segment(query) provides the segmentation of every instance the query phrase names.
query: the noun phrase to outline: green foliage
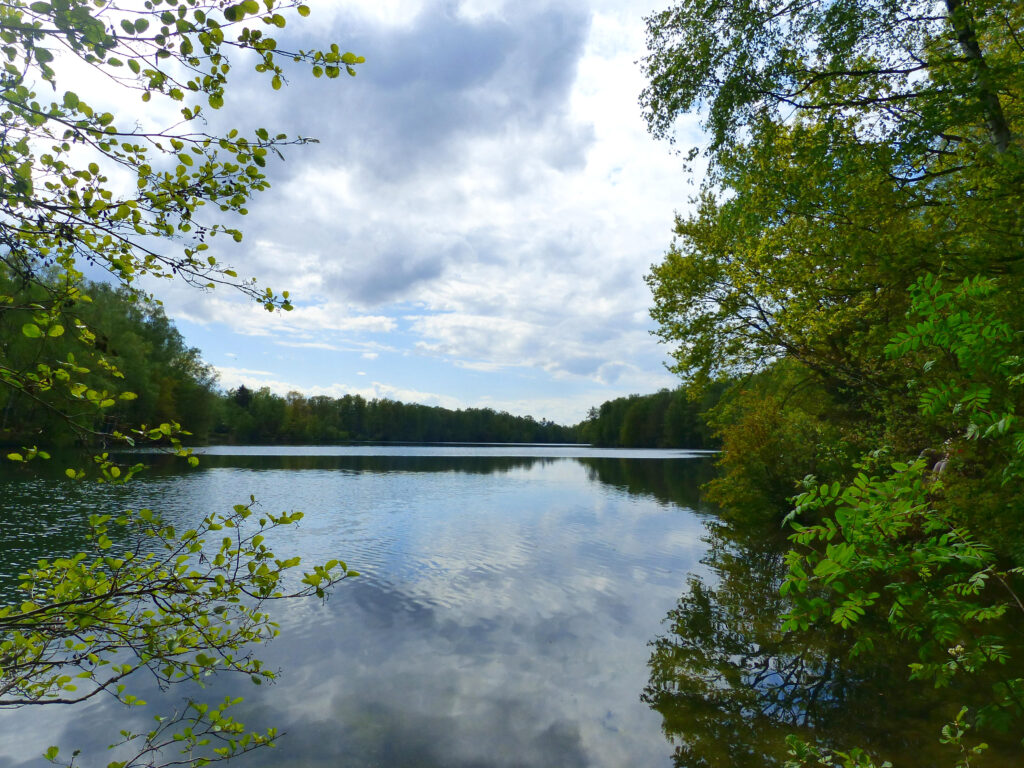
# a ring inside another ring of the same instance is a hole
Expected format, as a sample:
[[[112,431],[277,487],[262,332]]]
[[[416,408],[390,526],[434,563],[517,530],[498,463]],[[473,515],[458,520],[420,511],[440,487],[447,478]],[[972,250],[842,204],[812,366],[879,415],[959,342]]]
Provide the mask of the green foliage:
[[[242,674],[257,682],[274,680],[274,673],[253,656],[253,647],[278,634],[266,607],[275,600],[314,595],[323,598],[327,587],[357,573],[338,560],[318,566],[297,585],[288,585],[287,572],[299,565],[299,558],[279,559],[264,542],[273,531],[301,520],[301,513],[261,516],[257,525],[243,525],[253,514],[251,505],[237,505],[229,515],[210,514],[195,529],[178,532],[148,508],[119,515],[92,515],[88,522],[85,550],[71,556],[40,561],[20,577],[21,604],[0,607],[0,707],[80,702],[106,692],[129,707],[146,704],[128,691],[127,680],[145,670],[163,687],[186,679],[200,684],[215,671]],[[192,701],[179,717],[160,721],[157,728],[145,734],[122,733],[122,744],[133,744],[138,754],[122,765],[142,764],[161,744],[179,746],[183,754],[203,756],[194,763],[227,758],[272,741],[274,733],[249,733],[224,710],[239,700],[229,700],[224,707],[211,707]],[[175,739],[172,727],[185,728]],[[212,752],[199,749],[214,743]]]
[[[14,446],[29,443],[55,447],[81,439],[93,444],[121,433],[131,436],[133,426],[188,423],[189,431],[178,438],[189,443],[211,442],[318,444],[356,440],[428,442],[573,442],[574,430],[551,422],[485,409],[454,410],[351,395],[338,398],[319,396],[307,398],[296,391],[282,397],[265,388],[253,391],[243,387],[227,395],[216,391],[216,376],[196,348],[190,348],[157,303],[128,291],[85,281],[76,297],[76,322],[88,328],[93,340],[83,353],[80,342],[69,333],[60,338],[25,337],[18,329],[33,316],[28,310],[0,312],[0,329],[11,332],[6,351],[9,367],[25,369],[42,354],[58,359],[69,354],[81,362],[86,354],[99,353],[105,363],[77,373],[77,385],[82,393],[120,393],[100,410],[78,409],[73,398],[39,400],[19,389],[0,390],[0,442]],[[21,306],[42,292],[38,285],[19,293],[8,280],[7,288]]]
[[[670,137],[678,114],[699,109],[708,133],[709,170],[693,213],[677,220],[674,246],[649,275],[659,336],[672,345],[676,371],[696,388],[725,375],[754,383],[719,407],[715,419],[723,438],[725,473],[712,489],[722,503],[734,505],[785,494],[803,476],[786,589],[795,603],[786,627],[803,632],[824,621],[858,634],[855,652],[870,650],[864,623],[880,620],[921,652],[911,674],[942,685],[975,673],[997,679],[987,702],[956,719],[942,738],[961,748],[962,765],[976,755],[962,740],[967,727],[1021,723],[1020,645],[1011,628],[1022,617],[1018,567],[1024,562],[1024,502],[1019,491],[1022,472],[1020,293],[1024,290],[1024,184],[1024,54],[1019,38],[1024,9],[1012,0],[810,3],[685,0],[648,19],[648,86],[641,99],[653,134]],[[834,753],[808,747],[794,757],[799,765],[869,765],[863,752]],[[794,372],[808,381],[803,397],[792,397]]]
[[[841,5],[687,1],[648,20],[651,54],[647,61],[651,84],[644,98],[656,132],[666,131],[680,111],[707,103],[711,167],[693,213],[676,221],[676,241],[664,260],[649,274],[659,335],[672,345],[676,372],[695,383],[762,370],[784,356],[814,371],[833,392],[852,391],[866,411],[882,408],[898,374],[880,353],[907,310],[907,282],[929,270],[961,279],[995,270],[1013,275],[1005,288],[1019,290],[1019,245],[1024,155],[1014,138],[1024,126],[1021,51],[1005,35],[1022,24],[1018,4],[997,0],[971,4],[970,14],[958,3],[947,4],[948,15],[922,11],[929,4],[862,0]],[[1006,138],[996,139],[986,116],[995,112]],[[966,55],[961,33],[973,40]],[[975,76],[983,67],[987,86]]]
[[[235,222],[256,193],[267,190],[266,163],[286,145],[312,142],[259,128],[250,137],[231,129],[220,135],[205,132],[209,112],[225,107],[233,54],[250,63],[275,91],[284,85],[288,65],[306,68],[313,77],[353,75],[362,58],[338,48],[286,51],[272,35],[287,26],[289,9],[307,17],[310,8],[290,1],[149,0],[125,4],[112,0],[12,1],[0,8],[0,424],[3,439],[35,443],[5,452],[5,461],[23,465],[50,457],[35,444],[75,436],[85,442],[131,446],[152,442],[170,445],[186,456],[178,414],[194,414],[201,430],[211,418],[212,375],[155,304],[137,289],[139,277],[176,278],[198,287],[232,286],[271,310],[292,308],[287,294],[242,279],[215,254],[214,243],[244,238]],[[332,584],[355,573],[337,560],[314,568],[295,585],[285,583],[298,559],[276,559],[264,536],[299,519],[297,514],[263,517],[254,526],[249,505],[205,517],[195,530],[178,532],[149,510],[91,517],[86,551],[38,563],[22,576],[20,604],[0,607],[0,707],[79,702],[104,693],[131,707],[144,704],[124,686],[143,669],[164,685],[201,679],[214,672],[242,673],[257,683],[272,677],[251,651],[277,631],[265,608],[272,600],[323,595]],[[194,700],[144,734],[121,731],[119,743],[128,757],[109,766],[205,765],[273,742],[275,732],[248,732],[228,711],[239,699],[231,697],[214,706]],[[117,462],[106,450],[92,457],[92,473],[101,482],[124,483],[142,468]],[[155,108],[109,113],[99,103],[134,98]],[[110,275],[119,290],[84,283],[83,264]],[[155,124],[161,104],[177,113],[171,125]],[[77,94],[61,86],[71,74],[91,91]],[[78,753],[65,760],[53,746],[44,757],[72,766]],[[90,472],[70,466],[68,481],[82,481]]]
[[[281,87],[287,63],[307,66],[313,75],[333,77],[363,60],[338,49],[285,51],[268,32],[285,27],[288,2],[226,4],[191,0],[179,3],[156,0],[125,7],[107,0],[27,3],[20,0],[0,9],[0,47],[5,55],[0,75],[0,124],[4,154],[0,172],[0,316],[18,316],[21,340],[0,347],[0,385],[62,418],[85,407],[99,418],[120,399],[121,388],[96,389],[80,377],[101,373],[118,379],[124,376],[103,348],[81,309],[88,298],[83,289],[79,262],[95,265],[129,288],[142,276],[178,278],[197,286],[232,285],[270,309],[291,307],[288,296],[241,279],[212,252],[214,238],[243,239],[241,229],[223,223],[224,217],[244,213],[251,196],[269,187],[263,168],[283,145],[309,142],[260,128],[250,138],[233,129],[219,136],[203,132],[207,111],[223,106],[234,52],[243,52],[274,88]],[[128,116],[127,122],[90,104],[91,96],[61,89],[62,75],[74,67],[85,67],[95,81],[107,83],[104,98],[138,96],[145,103],[162,100],[180,110],[181,120],[167,128]],[[50,344],[65,338],[78,344],[74,353]],[[123,432],[110,430],[113,439],[125,439]],[[31,354],[18,356],[17,346]]]
[[[820,121],[847,120],[860,135],[875,137],[912,154],[921,151],[938,153],[943,149],[935,137],[956,141],[965,126],[982,126],[995,146],[1005,151],[1011,135],[1006,95],[1024,81],[1015,59],[1021,53],[1015,36],[1024,25],[1024,12],[1015,0],[989,0],[966,3],[952,0],[939,7],[927,0],[851,0],[847,2],[790,4],[781,0],[742,0],[726,3],[685,0],[647,19],[649,54],[644,63],[649,83],[641,99],[653,134],[669,136],[677,115],[704,107],[713,152],[743,139],[745,131],[765,117],[778,124],[791,115],[812,115]]]
[[[899,358],[915,352],[924,359],[922,380],[912,380],[912,387],[919,391],[920,410],[923,415],[944,421],[952,434],[962,434],[968,440],[990,440],[1004,450],[1001,460],[1005,483],[1020,478],[1024,472],[1024,429],[1016,416],[1024,388],[1023,329],[1013,327],[1010,315],[1019,322],[1016,307],[1008,305],[1000,294],[1001,282],[994,278],[974,277],[952,289],[929,273],[911,287],[912,310],[921,320],[895,336],[886,351],[889,356]]]
[[[934,738],[946,722],[954,720],[958,709],[947,702],[947,689],[906,685],[906,664],[917,661],[916,647],[888,632],[885,621],[863,620],[851,631],[825,620],[805,631],[785,631],[777,618],[793,608],[792,596],[779,593],[787,573],[785,532],[776,521],[757,509],[708,518],[702,573],[688,575],[684,592],[665,618],[660,633],[650,642],[649,679],[641,698],[662,717],[662,729],[672,745],[674,765],[684,768],[781,768],[797,758],[793,747],[800,746],[805,765],[842,764],[842,753],[884,757],[898,767],[951,765],[956,752]],[[981,765],[1004,766],[1016,764],[1015,739],[996,739]],[[984,699],[985,687],[961,679],[957,694],[972,705]],[[847,649],[852,637],[872,637],[874,651],[850,658]],[[961,741],[973,741],[973,729]],[[961,716],[960,728],[970,728]]]
[[[275,394],[267,388],[252,390],[242,386],[222,398],[219,420],[211,436],[214,441],[249,444],[256,443],[322,444],[350,441],[449,442],[574,442],[574,430],[543,419],[539,421],[530,416],[516,416],[486,408],[449,409],[386,399],[366,399],[359,395],[345,395],[339,398],[324,396],[306,397],[295,391],[283,397]]]
[[[5,346],[8,367],[24,370],[41,354],[57,360],[71,355],[80,365],[99,351],[107,365],[90,365],[88,371],[75,371],[76,386],[88,402],[88,390],[119,394],[103,398],[116,400],[100,409],[83,409],[73,397],[58,398],[52,389],[46,399],[16,388],[0,389],[0,442],[11,444],[37,443],[61,447],[81,437],[96,441],[115,432],[128,432],[139,424],[181,423],[187,414],[192,440],[208,434],[215,420],[218,397],[214,389],[215,373],[202,360],[197,349],[188,347],[159,305],[122,289],[117,291],[103,284],[84,283],[75,303],[79,320],[93,335],[91,346],[83,348],[80,341],[71,334],[34,341],[15,332],[28,315],[28,311],[0,313],[0,332],[8,331],[11,341]]]
[[[709,414],[709,422],[721,440],[722,452],[718,460],[719,473],[708,485],[708,497],[728,514],[730,510],[760,508],[763,513],[784,513],[801,477],[807,474],[835,475],[845,471],[852,457],[849,431],[844,432],[833,418],[836,404],[807,371],[788,362],[774,366],[770,373],[755,376],[733,386]]]
[[[633,395],[604,402],[600,407],[591,409],[588,419],[576,426],[579,441],[599,446],[703,449],[718,447],[706,423],[705,414],[712,408],[725,387],[724,383],[709,388],[701,397],[694,398],[684,389],[666,390],[650,395]]]
[[[976,529],[971,518],[945,503],[945,485],[957,483],[955,474],[947,471],[948,455],[933,467],[922,458],[912,463],[892,462],[888,468],[868,458],[851,485],[819,484],[809,477],[795,503],[793,549],[787,557],[789,575],[782,591],[795,594],[795,608],[787,616],[786,627],[803,630],[823,618],[846,628],[857,623],[870,611],[883,614],[895,632],[918,646],[921,660],[911,665],[911,676],[948,687],[956,676],[995,668],[999,673],[989,703],[973,714],[977,721],[1006,727],[1024,718],[1024,679],[1012,672],[1011,657],[1020,650],[1007,629],[1024,616],[1018,580],[1023,570],[1004,566],[998,554],[1004,544],[993,531]],[[966,280],[953,290],[929,274],[914,284],[912,309],[918,321],[894,337],[888,352],[898,359],[913,352],[928,358],[912,386],[919,391],[921,412],[944,423],[952,439],[984,442],[990,457],[999,457],[1004,482],[1020,482],[1024,442],[1013,427],[1015,413],[1022,398],[1019,359],[1024,334],[999,318],[991,303],[999,284],[989,279]],[[809,514],[822,522],[809,525],[798,522]],[[956,378],[946,379],[949,367],[963,371]],[[852,648],[855,653],[870,649],[863,641]],[[938,354],[944,356],[946,364],[937,366]]]
[[[938,231],[931,226],[929,208],[907,204],[903,185],[891,173],[900,160],[886,147],[859,148],[853,136],[834,125],[756,125],[756,143],[722,154],[719,182],[706,184],[691,215],[677,217],[673,247],[647,277],[654,297],[653,317],[658,323],[658,335],[671,346],[675,369],[686,381],[700,386],[721,377],[737,377],[762,370],[784,356],[816,372],[834,390],[855,388],[862,397],[874,395],[872,385],[889,374],[876,355],[892,324],[902,318],[907,304],[902,280],[936,262]]]
[[[848,752],[824,750],[814,745],[807,743],[792,734],[787,740],[790,748],[791,759],[785,763],[785,768],[806,768],[810,766],[826,766],[838,768],[892,768],[892,763],[885,761],[880,764],[876,764],[869,755],[859,748],[855,748]]]
[[[287,24],[279,10],[291,4],[246,2],[230,5],[191,0],[182,3],[151,0],[141,7],[73,0],[69,3],[12,3],[4,7],[1,38],[7,62],[0,76],[5,153],[2,205],[6,263],[16,274],[33,277],[41,264],[56,264],[67,272],[79,257],[102,266],[127,284],[144,274],[180,277],[195,284],[232,283],[268,306],[288,306],[287,298],[240,281],[211,254],[207,240],[221,234],[240,241],[241,230],[198,218],[201,207],[212,206],[222,213],[243,213],[250,196],[267,188],[263,167],[282,144],[306,142],[259,129],[250,139],[233,130],[221,137],[191,130],[190,123],[202,124],[207,108],[218,109],[224,102],[233,50],[251,52],[255,69],[278,88],[284,76],[283,62],[297,62],[329,76],[361,62],[361,58],[332,49],[286,52],[268,32]],[[117,124],[115,115],[92,108],[83,96],[59,88],[59,72],[74,58],[127,95],[136,92],[144,103],[156,98],[181,103],[182,122],[170,129]],[[120,195],[110,183],[114,173],[129,175],[133,191]],[[169,245],[168,238],[180,238],[180,253],[154,250]],[[52,101],[35,90],[42,84],[56,95]],[[105,20],[119,18],[117,28]]]

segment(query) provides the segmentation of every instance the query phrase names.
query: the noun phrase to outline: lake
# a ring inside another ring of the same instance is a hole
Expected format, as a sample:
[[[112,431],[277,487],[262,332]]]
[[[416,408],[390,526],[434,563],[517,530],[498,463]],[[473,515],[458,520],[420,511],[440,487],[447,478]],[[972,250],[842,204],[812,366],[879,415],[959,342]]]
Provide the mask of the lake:
[[[847,674],[837,670],[838,645],[783,637],[776,630],[783,540],[776,526],[729,526],[701,502],[698,487],[711,470],[708,454],[682,451],[602,450],[578,446],[348,446],[340,447],[227,447],[206,449],[197,470],[162,461],[125,487],[100,487],[8,470],[0,480],[0,590],[10,597],[12,578],[25,563],[74,550],[83,513],[147,506],[183,527],[255,496],[265,511],[303,510],[302,525],[274,537],[276,554],[300,554],[305,564],[340,558],[363,575],[339,584],[330,600],[274,605],[283,634],[259,654],[282,673],[276,685],[257,687],[242,679],[218,679],[203,693],[212,700],[233,691],[246,696],[235,715],[251,727],[274,725],[287,732],[276,747],[241,758],[238,765],[306,768],[364,766],[759,766],[780,764],[785,733],[818,734],[844,744],[875,744],[889,755],[914,755],[913,766],[952,764],[954,753],[935,742],[943,716],[926,693],[899,700],[891,688],[904,677],[902,664],[862,666]],[[71,708],[30,708],[0,713],[0,768],[39,764],[48,744],[83,749],[81,766],[105,764],[104,747],[126,723],[145,727],[146,719],[107,700]],[[185,691],[173,688],[165,700],[145,689],[152,713],[172,709]],[[993,752],[987,765],[1011,765]]]

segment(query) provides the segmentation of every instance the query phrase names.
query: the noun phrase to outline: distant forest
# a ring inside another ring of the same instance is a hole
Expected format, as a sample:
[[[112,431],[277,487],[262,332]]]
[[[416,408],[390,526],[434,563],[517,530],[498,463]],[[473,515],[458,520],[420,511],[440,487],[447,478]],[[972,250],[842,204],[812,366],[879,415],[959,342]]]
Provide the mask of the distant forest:
[[[76,417],[74,403],[88,393],[67,391],[65,407],[57,412],[28,392],[0,389],[0,443],[60,446],[84,441],[101,442],[103,435],[135,426],[177,422],[191,432],[188,442],[199,443],[311,444],[356,441],[408,442],[587,443],[602,446],[707,448],[715,446],[702,415],[717,400],[718,392],[707,393],[702,401],[690,401],[682,390],[618,398],[591,409],[587,419],[574,427],[479,407],[457,410],[350,394],[336,398],[290,392],[282,397],[267,388],[219,390],[215,370],[204,361],[198,348],[189,347],[159,304],[149,303],[103,284],[91,283],[67,320],[66,327],[95,335],[95,345],[117,368],[97,368],[84,375],[90,391],[102,399],[106,390],[130,391],[135,398],[114,400],[98,417],[95,409],[86,408]],[[7,356],[22,365],[32,364],[38,348],[21,333],[3,333]],[[49,340],[54,359],[62,359],[77,346],[71,335]],[[9,331],[29,319],[12,310],[3,317]],[[3,289],[16,294],[15,285]]]
[[[254,391],[242,386],[219,398],[218,419],[209,434],[210,442],[262,443],[325,443],[353,441],[442,442],[575,442],[575,430],[549,421],[513,415],[484,408],[455,410],[385,399],[366,399],[359,395],[346,395],[340,398],[321,396],[307,397],[292,391],[282,398],[264,387]]]
[[[707,419],[708,412],[721,398],[726,385],[720,384],[707,389],[700,399],[692,399],[684,389],[669,390],[663,389],[655,394],[643,395],[636,394],[604,402],[601,406],[590,410],[587,420],[577,425],[575,431],[578,441],[604,447],[629,447],[715,449],[719,444]]]

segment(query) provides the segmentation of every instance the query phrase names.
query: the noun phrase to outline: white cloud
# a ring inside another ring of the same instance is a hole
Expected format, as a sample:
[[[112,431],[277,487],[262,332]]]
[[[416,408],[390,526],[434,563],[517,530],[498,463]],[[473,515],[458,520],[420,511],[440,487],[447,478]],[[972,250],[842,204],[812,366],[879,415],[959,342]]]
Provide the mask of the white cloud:
[[[232,375],[259,376],[271,376],[275,375],[272,371],[253,369],[226,367],[218,369],[220,372]]]
[[[459,409],[467,406],[454,397],[374,381],[370,384],[362,383],[356,386],[340,382],[309,387],[303,387],[295,382],[278,378],[275,372],[220,366],[215,368],[219,376],[221,386],[225,389],[234,389],[241,385],[251,389],[266,387],[276,394],[284,395],[292,391],[299,391],[308,397],[321,395],[338,398],[348,395],[360,395],[368,400],[385,398],[410,403],[417,403],[440,406],[451,409]],[[366,375],[359,371],[356,375]]]
[[[543,402],[558,402],[558,412],[581,414],[593,404],[564,389],[567,382],[607,397],[673,385],[646,311],[652,301],[642,277],[670,242],[674,211],[693,193],[677,156],[647,135],[636,99],[645,82],[636,61],[644,54],[643,3],[602,1],[552,3],[469,0],[453,5],[438,1],[411,5],[394,2],[334,2],[315,7],[314,19],[369,58],[358,79],[340,85],[295,83],[274,99],[252,99],[249,120],[321,137],[322,143],[290,151],[287,164],[268,169],[275,188],[252,206],[242,246],[218,245],[220,257],[299,300],[295,312],[270,314],[221,294],[184,297],[168,304],[174,316],[313,353],[357,351],[370,360],[386,347],[406,354],[411,372],[424,361],[449,366],[448,394],[462,404],[470,402],[459,376],[529,371],[546,380],[548,393],[518,412],[543,412]],[[685,123],[682,135],[696,138],[692,123]]]
[[[275,343],[281,346],[304,349],[317,349],[333,351],[342,351],[342,348],[335,345],[324,342],[307,342],[284,340],[276,340]]]
[[[323,24],[336,19],[339,14],[344,13],[349,17],[354,16],[356,20],[374,25],[393,27],[408,27],[415,23],[418,16],[427,4],[424,0],[348,0],[331,2],[319,2],[311,6],[317,12],[316,21]]]
[[[369,315],[354,313],[349,306],[338,302],[326,301],[322,303],[296,306],[291,312],[268,312],[261,306],[225,291],[197,295],[194,291],[190,291],[173,307],[174,317],[205,325],[218,324],[242,335],[273,336],[277,342],[313,348],[334,348],[315,341],[305,341],[311,334],[324,332],[387,333],[395,329],[395,319],[382,315]],[[288,339],[289,335],[298,339]]]

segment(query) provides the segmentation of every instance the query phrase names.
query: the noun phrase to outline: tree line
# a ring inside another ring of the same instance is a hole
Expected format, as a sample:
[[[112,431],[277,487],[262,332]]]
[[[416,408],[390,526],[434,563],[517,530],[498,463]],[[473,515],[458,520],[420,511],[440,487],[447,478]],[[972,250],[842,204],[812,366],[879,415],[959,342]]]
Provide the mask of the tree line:
[[[575,442],[575,430],[544,419],[537,420],[530,416],[517,416],[487,408],[450,409],[385,399],[367,399],[357,394],[348,394],[338,398],[323,396],[306,397],[295,391],[281,397],[265,387],[254,390],[241,386],[218,398],[219,419],[208,437],[215,442],[258,443],[290,443],[313,444],[352,441],[548,443]]]
[[[708,413],[720,397],[726,386],[719,383],[695,399],[684,387],[673,390],[663,389],[656,393],[645,395],[635,394],[606,401],[599,406],[590,409],[587,419],[576,426],[576,438],[581,442],[604,447],[716,449],[719,442],[707,420]]]
[[[93,347],[105,356],[105,363],[81,374],[81,394],[89,392],[110,403],[102,409],[79,408],[71,394],[57,402],[38,397],[32,389],[0,388],[0,442],[12,445],[66,446],[84,438],[89,443],[103,442],[134,425],[183,424],[189,433],[181,438],[188,443],[281,443],[310,444],[355,441],[576,443],[578,429],[530,416],[518,416],[488,408],[452,409],[351,394],[340,397],[306,396],[294,391],[282,396],[265,387],[252,389],[242,386],[224,393],[219,389],[215,370],[203,360],[199,349],[189,346],[158,303],[125,289],[87,281],[77,287],[74,302],[64,310],[75,313],[75,323],[88,330]],[[39,339],[19,332],[32,319],[32,306],[49,293],[61,289],[55,277],[36,285],[18,285],[12,273],[0,264],[0,294],[10,294],[23,309],[0,313],[0,341],[8,366],[22,368],[33,364],[39,357]],[[47,357],[73,357],[80,341],[68,332],[46,338]],[[131,393],[131,397],[108,396],[119,388]]]
[[[265,387],[252,389],[243,385],[225,392],[218,387],[216,371],[202,359],[201,350],[188,345],[160,304],[125,289],[86,281],[81,286],[73,307],[77,322],[90,329],[94,346],[106,356],[107,364],[93,368],[82,379],[88,390],[106,394],[120,387],[133,394],[101,410],[58,408],[22,389],[0,389],[0,442],[15,446],[27,443],[63,447],[88,434],[94,443],[136,424],[182,423],[190,434],[182,437],[187,443],[278,444],[326,444],[350,441],[418,442],[581,443],[610,447],[714,448],[718,442],[704,419],[725,387],[715,386],[696,399],[683,389],[613,399],[591,409],[586,420],[575,425],[561,425],[551,421],[484,408],[452,409],[351,394],[339,397],[307,396],[295,391],[280,395]],[[11,365],[26,366],[39,355],[36,340],[17,332],[31,317],[31,309],[0,314],[4,353]],[[7,291],[26,307],[58,287],[54,282],[18,288],[11,273],[0,266],[0,291]],[[73,352],[79,342],[68,333],[47,339],[48,354],[60,357]]]
[[[43,381],[33,382],[34,387],[0,387],[0,442],[11,445],[35,444],[61,448],[82,441],[94,444],[132,425],[186,424],[195,437],[203,440],[219,419],[215,371],[203,361],[199,349],[189,346],[158,303],[128,290],[100,283],[65,284],[54,274],[34,284],[23,284],[13,272],[0,263],[0,295],[9,295],[14,307],[0,314],[0,341],[4,365],[15,370],[27,369],[59,359],[65,362],[55,370],[77,375],[75,386],[62,390]],[[45,335],[45,353],[38,335],[26,336],[21,329],[36,327],[32,320],[40,303],[54,293],[67,293],[61,325],[51,325]],[[92,366],[81,349],[83,335],[103,361]]]

